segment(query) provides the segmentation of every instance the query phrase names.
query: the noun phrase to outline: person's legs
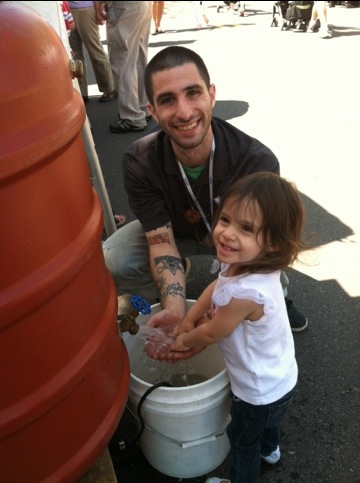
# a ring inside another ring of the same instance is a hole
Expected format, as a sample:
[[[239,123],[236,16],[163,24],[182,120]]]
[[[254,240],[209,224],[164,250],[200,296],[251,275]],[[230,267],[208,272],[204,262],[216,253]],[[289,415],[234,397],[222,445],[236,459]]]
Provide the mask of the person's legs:
[[[323,26],[327,28],[328,24],[327,19],[327,2],[325,1],[316,1],[313,6],[312,11],[311,19],[310,23],[313,25],[318,18],[322,27],[324,27]]]
[[[231,483],[258,483],[260,480],[260,467],[261,455],[265,459],[274,453],[278,456],[274,459],[268,458],[269,462],[274,464],[280,459],[279,436],[279,426],[283,420],[290,405],[292,400],[295,388],[288,393],[276,402],[267,405],[259,406],[255,406],[245,402],[233,395],[232,397],[231,416],[231,421],[227,429],[227,434],[229,438],[231,448],[232,466],[230,476]]]
[[[151,23],[149,20],[149,16],[145,15],[142,24],[138,26],[141,32],[139,43],[137,66],[138,86],[138,100],[140,109],[145,113],[145,119],[151,115],[149,110],[147,106],[148,100],[145,89],[145,69],[148,62],[148,50],[150,30]],[[159,3],[165,3],[163,2],[156,2]],[[149,6],[150,9],[150,3]]]
[[[72,12],[75,24],[75,28],[70,34],[69,39],[69,43],[74,55],[75,59],[81,61],[83,66],[83,75],[78,78],[79,85],[82,97],[88,97],[87,72],[82,40],[80,36],[79,32],[77,28],[77,24],[81,22],[81,13],[74,9]]]
[[[109,49],[109,54],[110,62],[114,77],[117,81],[118,95],[118,113],[121,120],[125,120],[131,125],[141,130],[146,127],[145,113],[141,109],[139,105],[138,90],[139,82],[137,65],[141,40],[145,41],[145,23],[147,23],[147,36],[150,31],[152,8],[151,2],[112,2],[113,13],[116,23],[112,24],[107,24],[107,34]]]
[[[329,37],[331,33],[330,32],[328,27],[327,12],[327,1],[317,1],[313,4],[311,19],[307,31],[311,33],[315,31],[316,23],[317,19],[320,23],[319,36],[323,38]]]
[[[201,10],[204,21],[207,25],[209,23],[209,19],[207,15],[207,3],[206,1],[202,1],[201,4]]]
[[[255,406],[245,402],[233,395],[231,410],[231,421],[227,429],[227,434],[229,438],[231,450],[232,465],[230,475],[230,479],[232,483],[239,483],[243,482],[252,483],[258,483],[260,480],[260,464],[261,460],[260,441],[261,437],[266,425],[267,409],[263,406]]]
[[[306,329],[307,325],[308,325],[308,321],[304,315],[300,311],[300,310],[295,307],[292,300],[287,297],[288,294],[289,280],[285,272],[281,270],[280,281],[282,286],[290,324],[291,328],[293,332],[299,332]]]
[[[290,406],[293,399],[295,388],[279,400],[269,405],[267,421],[266,422],[266,426],[260,440],[261,452],[262,457],[266,460],[267,457],[275,453],[279,447],[280,437],[279,427],[285,416]],[[280,450],[278,450],[278,457],[272,463],[276,463],[281,456]]]
[[[161,26],[161,21],[163,13],[164,7],[164,1],[153,1],[153,5],[152,14],[153,20],[155,27],[155,33],[158,33]]]
[[[149,267],[148,256],[148,248],[147,241],[139,221],[133,221],[124,226],[109,237],[103,244],[103,251],[106,265],[114,279],[118,293],[129,293],[135,295],[140,295],[152,302],[157,298],[157,291],[154,284]]]
[[[327,15],[327,2],[325,1],[318,1],[317,4],[319,4],[318,7],[318,17],[320,21],[322,26],[328,26]]]
[[[312,8],[311,16],[307,30],[308,33],[313,33],[315,30],[316,20],[317,22],[318,16],[318,1],[315,1]]]
[[[201,29],[202,28],[201,19],[202,15],[201,10],[201,5],[200,1],[192,1],[192,6],[195,18],[196,23],[196,27],[197,29]]]
[[[87,49],[99,90],[103,93],[109,93],[114,91],[114,83],[108,57],[102,46],[100,39],[99,27],[96,22],[95,12],[95,8],[87,8],[85,9],[79,9],[78,14],[74,18],[75,24],[83,43]]]
[[[315,1],[312,9],[311,21],[314,22],[317,20],[318,16],[318,3],[319,2]]]
[[[274,427],[268,428],[265,429],[262,437],[260,443],[261,449],[261,453],[262,457],[267,457],[275,452],[279,446],[280,438],[279,425]]]
[[[318,18],[320,22],[320,26],[319,35],[320,38],[326,38],[331,36],[331,31],[330,33],[328,24],[327,15],[327,2],[325,1],[318,1],[317,4],[319,4],[318,7]]]

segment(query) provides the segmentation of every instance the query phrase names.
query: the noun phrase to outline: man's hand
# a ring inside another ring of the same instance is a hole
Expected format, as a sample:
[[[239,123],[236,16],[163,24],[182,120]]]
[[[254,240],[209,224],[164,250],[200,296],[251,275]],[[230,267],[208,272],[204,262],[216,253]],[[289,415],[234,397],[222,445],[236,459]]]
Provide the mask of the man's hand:
[[[149,340],[145,347],[146,354],[150,357],[157,360],[163,360],[169,362],[175,362],[188,359],[201,352],[204,348],[194,348],[184,351],[175,351],[171,350],[167,347],[163,347],[154,341]],[[151,327],[160,328],[166,331],[168,337],[172,337],[174,341],[178,331],[178,328],[183,318],[181,315],[169,309],[164,309],[151,317],[148,321],[146,325]]]
[[[169,362],[177,362],[187,360],[201,352],[205,348],[193,348],[186,351],[176,351],[168,349],[162,351],[162,349],[153,345],[149,342],[145,347],[145,351],[148,356],[156,360],[164,361]]]
[[[108,2],[102,2],[96,1],[95,3],[94,1],[96,16],[96,21],[98,25],[103,25],[107,19]]]

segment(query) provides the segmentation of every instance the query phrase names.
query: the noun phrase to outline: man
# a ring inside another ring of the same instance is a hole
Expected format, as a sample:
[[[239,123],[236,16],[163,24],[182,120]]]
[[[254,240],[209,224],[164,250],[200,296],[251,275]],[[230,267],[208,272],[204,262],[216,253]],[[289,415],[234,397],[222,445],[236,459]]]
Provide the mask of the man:
[[[185,274],[188,263],[185,257],[202,254],[214,254],[213,250],[204,243],[211,230],[212,221],[222,193],[234,180],[254,172],[263,171],[279,172],[279,163],[274,154],[263,144],[226,122],[212,116],[216,92],[215,85],[210,83],[209,73],[201,57],[192,50],[178,46],[171,46],[157,53],[148,64],[145,71],[145,87],[149,102],[148,108],[161,129],[146,136],[133,143],[123,157],[124,185],[128,195],[130,207],[138,220],[130,223],[107,239],[103,245],[106,264],[114,277],[118,291],[141,295],[152,302],[158,297],[163,307],[173,320],[182,318],[185,312],[186,288]],[[287,301],[288,311],[292,329],[299,332],[307,327],[307,319],[293,306],[291,301]],[[211,269],[214,274],[218,270],[215,257]]]

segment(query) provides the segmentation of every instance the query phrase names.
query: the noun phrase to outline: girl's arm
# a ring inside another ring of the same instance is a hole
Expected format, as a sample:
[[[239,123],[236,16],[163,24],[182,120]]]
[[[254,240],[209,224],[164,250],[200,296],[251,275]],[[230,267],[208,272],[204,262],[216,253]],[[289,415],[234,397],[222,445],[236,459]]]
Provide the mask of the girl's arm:
[[[202,293],[193,306],[188,311],[178,329],[177,334],[190,331],[196,327],[198,320],[202,318],[211,308],[211,300],[216,281],[215,279]]]
[[[216,315],[206,323],[200,325],[189,332],[184,332],[179,335],[170,349],[177,351],[185,351],[190,348],[199,347],[203,347],[218,342],[227,336],[244,320],[257,321],[263,314],[263,306],[249,300],[243,299],[234,299],[233,297],[228,305],[218,308]]]

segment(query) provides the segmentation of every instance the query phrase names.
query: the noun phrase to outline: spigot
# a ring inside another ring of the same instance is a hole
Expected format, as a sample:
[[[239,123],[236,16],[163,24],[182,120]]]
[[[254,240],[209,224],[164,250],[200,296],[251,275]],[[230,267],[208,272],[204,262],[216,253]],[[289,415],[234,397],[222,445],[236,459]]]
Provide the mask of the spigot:
[[[128,331],[131,335],[135,335],[139,331],[139,326],[135,320],[140,311],[143,314],[149,314],[151,310],[149,303],[144,299],[138,296],[134,296],[127,294],[122,295],[118,296],[118,317],[117,315],[118,326],[120,334]]]
[[[73,79],[75,78],[79,78],[83,77],[84,73],[84,67],[82,61],[78,60],[70,59],[70,71]]]

